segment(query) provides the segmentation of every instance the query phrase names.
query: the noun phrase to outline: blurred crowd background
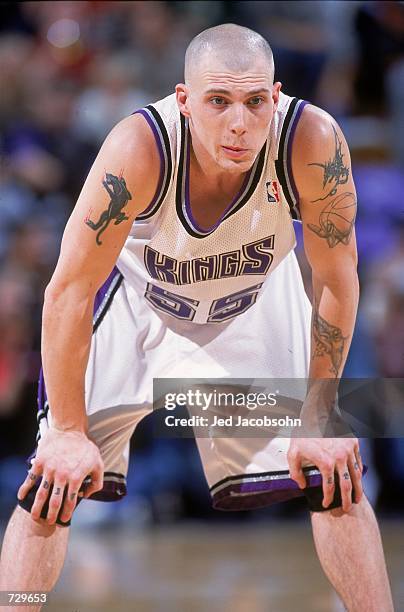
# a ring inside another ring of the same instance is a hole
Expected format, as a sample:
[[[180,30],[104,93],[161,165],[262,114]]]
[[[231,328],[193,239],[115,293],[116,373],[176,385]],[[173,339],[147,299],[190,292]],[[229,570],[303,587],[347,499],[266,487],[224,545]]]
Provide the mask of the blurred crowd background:
[[[176,83],[182,81],[184,50],[192,37],[206,27],[229,21],[253,28],[267,38],[274,51],[276,75],[286,93],[306,99],[326,109],[339,120],[351,149],[359,203],[357,234],[360,260],[361,298],[358,321],[345,376],[404,378],[404,3],[395,1],[254,2],[211,1],[61,2],[0,2],[2,14],[0,22],[0,453],[0,519],[6,519],[14,506],[17,485],[25,476],[25,457],[31,452],[36,434],[36,385],[40,364],[40,327],[43,293],[57,258],[63,228],[102,141],[116,121],[140,107],[173,92]],[[91,520],[115,520],[118,513],[123,520],[151,523],[173,521],[188,517],[219,517],[210,507],[210,501],[193,440],[152,439],[153,416],[142,423],[133,441],[128,499],[110,509],[91,510]],[[368,482],[369,493],[380,513],[396,514],[403,510],[403,501],[396,494],[404,486],[404,441],[398,438],[370,440],[365,443],[367,459],[372,467]],[[303,510],[299,501],[265,511],[266,515],[294,516]],[[302,254],[299,237],[300,258],[309,288],[309,273]]]

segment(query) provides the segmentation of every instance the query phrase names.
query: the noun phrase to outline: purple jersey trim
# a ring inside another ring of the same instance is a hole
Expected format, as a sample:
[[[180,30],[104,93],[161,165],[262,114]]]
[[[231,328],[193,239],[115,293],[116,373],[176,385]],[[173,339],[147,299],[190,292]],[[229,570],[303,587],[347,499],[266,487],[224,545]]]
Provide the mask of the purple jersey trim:
[[[158,184],[154,195],[152,200],[145,210],[141,212],[139,216],[148,214],[153,208],[157,202],[160,194],[163,183],[165,171],[165,163],[164,152],[160,137],[153,120],[148,113],[143,109],[141,109],[132,114],[141,114],[145,118],[151,129],[153,133],[156,143],[158,150],[160,161],[160,170]]]
[[[296,129],[298,123],[304,108],[309,102],[302,100],[299,104],[296,114],[289,128],[289,132],[287,144],[287,174],[289,181],[290,187],[296,203],[296,207],[298,208],[299,200],[299,194],[293,177],[291,160],[292,152],[292,147]]]

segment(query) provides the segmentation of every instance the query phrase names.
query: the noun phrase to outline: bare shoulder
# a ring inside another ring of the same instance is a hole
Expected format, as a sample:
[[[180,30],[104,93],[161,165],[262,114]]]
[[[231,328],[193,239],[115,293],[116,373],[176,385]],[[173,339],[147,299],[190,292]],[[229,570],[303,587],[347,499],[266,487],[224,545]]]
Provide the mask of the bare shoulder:
[[[153,133],[143,116],[139,114],[135,114],[125,118],[118,123],[111,131],[106,138],[100,150],[99,155],[107,162],[111,161],[115,164],[117,160],[121,160],[124,167],[125,167],[128,178],[141,178],[148,177],[148,183],[158,176],[160,168],[160,160]]]
[[[304,108],[300,119],[297,125],[293,147],[293,156],[297,164],[300,160],[305,161],[314,154],[323,152],[334,146],[336,137],[343,138],[342,132],[335,119],[328,113],[322,109],[309,103]]]
[[[110,272],[138,215],[145,210],[153,199],[158,184],[160,172],[160,159],[153,133],[146,121],[141,115],[134,115],[121,120],[107,136],[90,170],[64,232],[59,260],[52,281],[64,286],[70,283],[82,283],[87,292],[99,287]]]
[[[296,129],[292,150],[292,170],[297,189],[302,198],[306,195],[310,199],[314,199],[315,193],[322,192],[321,197],[325,197],[328,186],[333,193],[335,188],[348,182],[351,177],[350,167],[351,163],[349,149],[341,129],[336,121],[330,114],[318,107],[308,104],[304,108]]]

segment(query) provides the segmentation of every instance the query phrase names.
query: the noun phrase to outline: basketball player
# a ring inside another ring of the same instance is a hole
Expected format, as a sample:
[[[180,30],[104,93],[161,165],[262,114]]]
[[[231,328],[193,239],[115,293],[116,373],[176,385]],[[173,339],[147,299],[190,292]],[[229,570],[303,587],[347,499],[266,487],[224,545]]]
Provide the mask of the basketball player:
[[[62,569],[72,513],[81,497],[103,500],[120,499],[125,493],[129,440],[139,420],[152,409],[152,377],[193,376],[335,379],[341,376],[352,336],[358,300],[357,260],[354,227],[356,200],[347,144],[337,124],[326,112],[281,92],[281,82],[275,82],[271,48],[258,33],[229,23],[201,32],[188,46],[185,61],[185,84],[177,84],[175,93],[121,121],[107,137],[90,172],[65,231],[59,261],[46,293],[43,315],[43,371],[39,391],[40,439],[26,479],[18,491],[19,503],[9,523],[3,544],[1,589],[51,591]],[[316,548],[324,571],[350,611],[387,612],[393,608],[378,527],[371,507],[362,492],[362,466],[357,438],[280,438],[276,436],[252,451],[248,439],[197,439],[215,508],[229,509],[253,508],[305,494],[310,508]],[[294,251],[293,218],[302,220],[306,252],[313,271],[313,309],[306,298]],[[303,404],[303,411],[314,424],[322,409],[311,386]]]

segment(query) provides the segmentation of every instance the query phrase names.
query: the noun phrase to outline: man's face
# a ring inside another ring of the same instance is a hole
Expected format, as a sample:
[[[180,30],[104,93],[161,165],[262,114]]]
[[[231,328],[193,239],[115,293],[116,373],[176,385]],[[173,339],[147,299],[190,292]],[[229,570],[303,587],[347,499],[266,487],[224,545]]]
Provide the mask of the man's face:
[[[270,126],[278,101],[281,84],[272,82],[265,58],[258,57],[248,72],[233,72],[226,68],[213,58],[205,57],[194,71],[186,86],[177,85],[177,99],[181,112],[189,118],[191,132],[195,150],[214,161],[222,170],[232,173],[242,173],[250,169],[267,138]]]

